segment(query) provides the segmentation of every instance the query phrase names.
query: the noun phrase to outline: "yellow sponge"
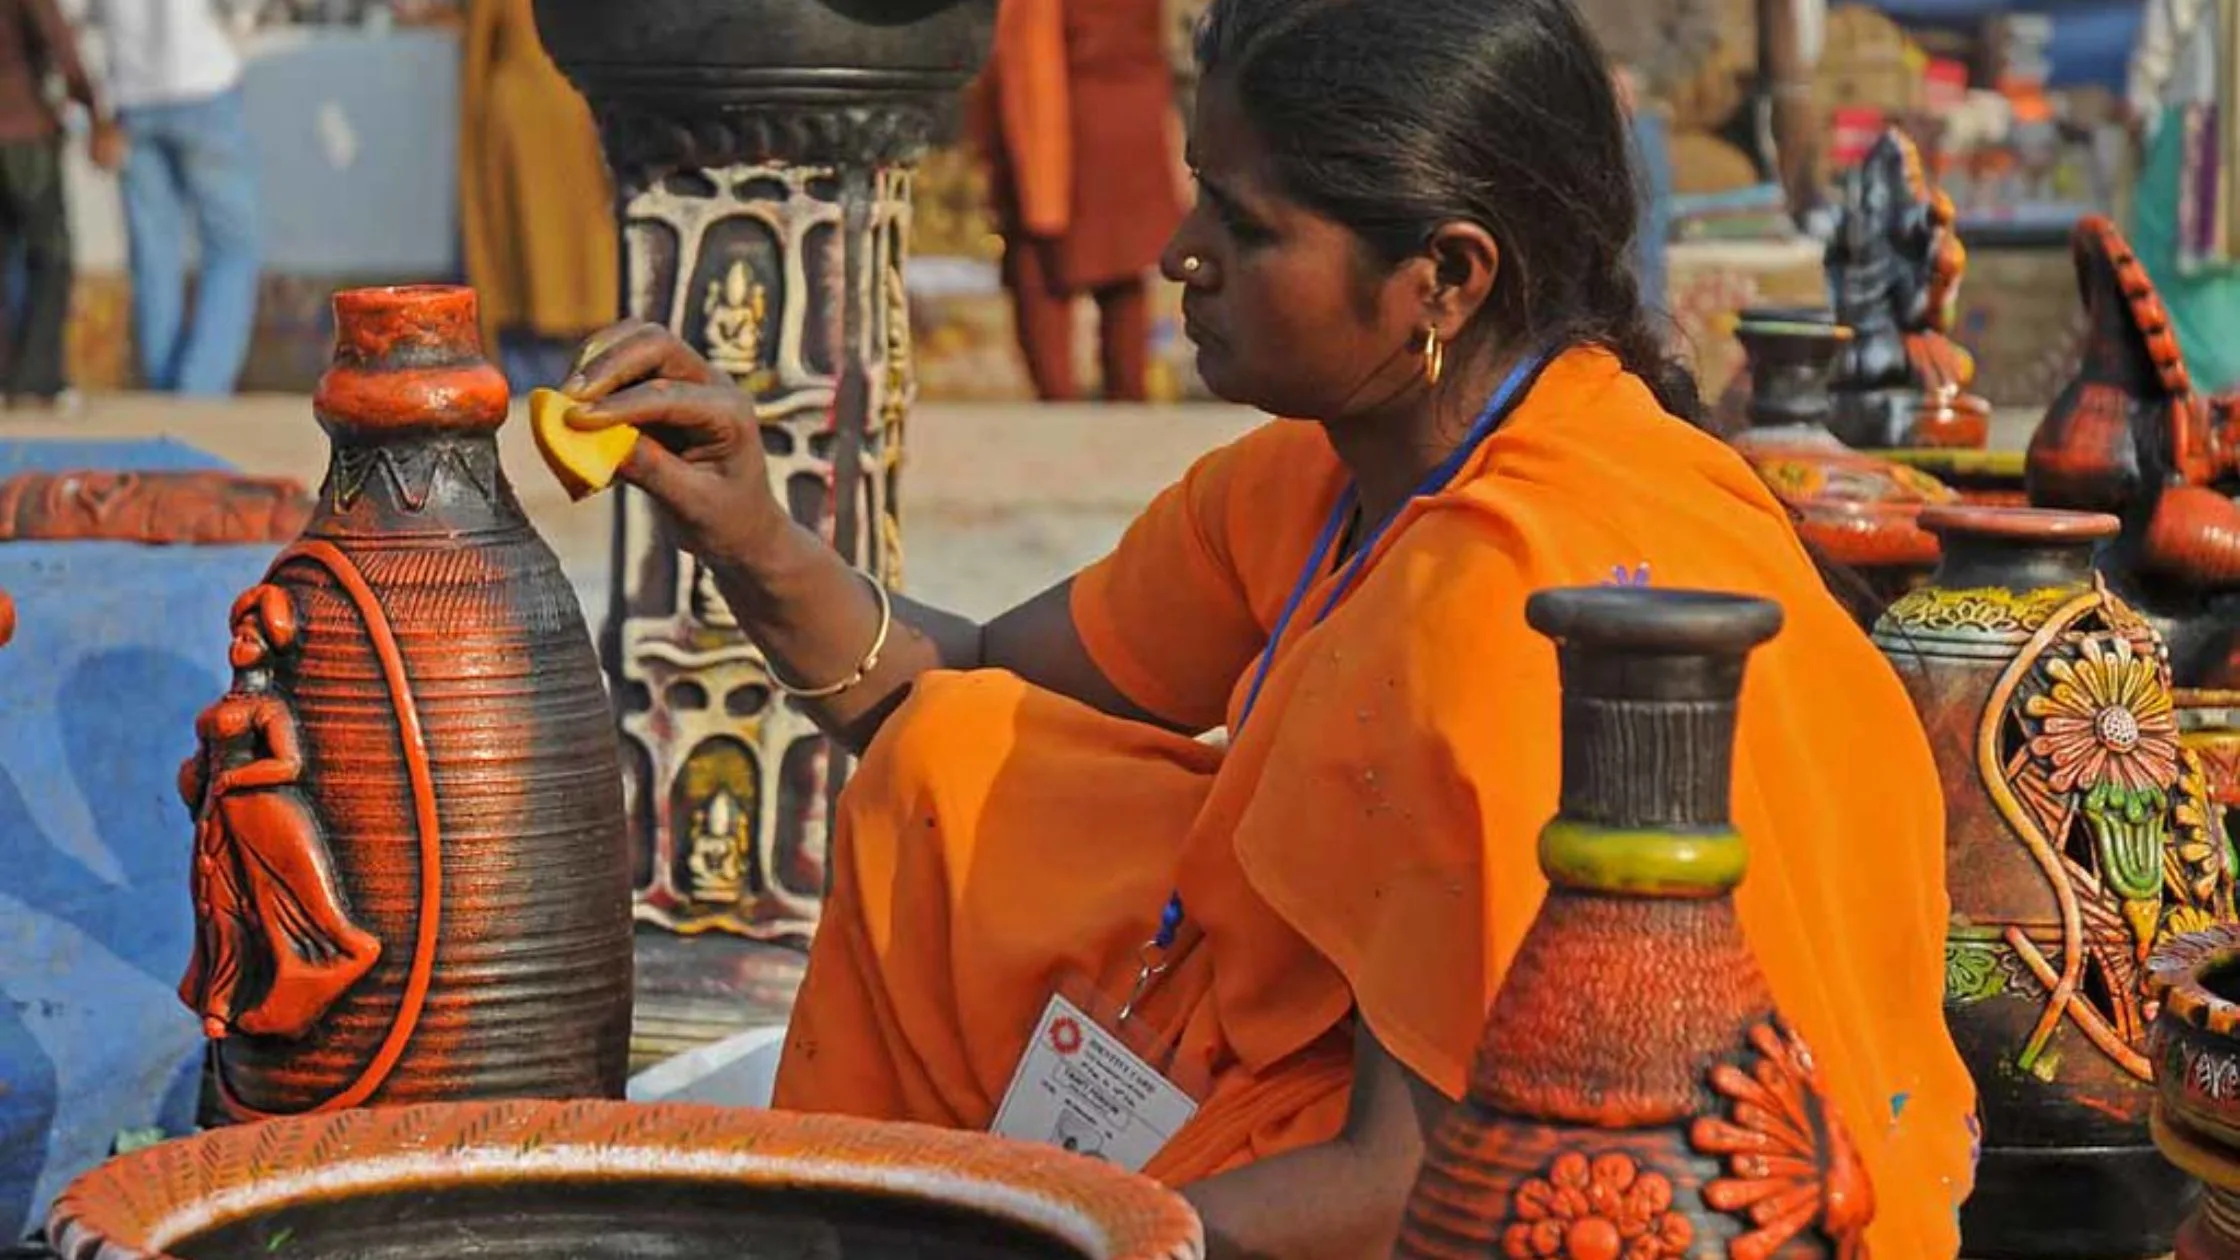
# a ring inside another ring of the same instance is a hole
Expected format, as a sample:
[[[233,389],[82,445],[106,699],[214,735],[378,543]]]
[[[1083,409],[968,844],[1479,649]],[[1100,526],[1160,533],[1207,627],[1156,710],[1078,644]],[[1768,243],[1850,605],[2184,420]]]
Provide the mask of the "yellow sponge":
[[[594,431],[577,430],[566,423],[566,416],[578,405],[574,399],[553,389],[535,389],[529,397],[530,420],[537,447],[549,468],[574,500],[580,501],[607,488],[639,439],[639,430],[625,424]]]

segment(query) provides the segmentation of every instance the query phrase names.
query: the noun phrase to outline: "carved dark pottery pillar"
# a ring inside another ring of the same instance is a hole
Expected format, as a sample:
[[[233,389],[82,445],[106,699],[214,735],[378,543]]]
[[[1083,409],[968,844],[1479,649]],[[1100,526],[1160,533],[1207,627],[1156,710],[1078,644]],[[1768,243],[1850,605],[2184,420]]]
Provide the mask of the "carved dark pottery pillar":
[[[532,529],[500,467],[496,435],[508,412],[504,378],[481,357],[474,293],[461,287],[357,290],[336,295],[336,354],[313,403],[334,450],[312,521],[233,608],[229,657],[235,684],[198,719],[199,752],[181,767],[179,788],[194,822],[195,949],[179,991],[213,1040],[213,1075],[224,1109],[237,1119],[461,1097],[620,1097],[625,1073],[632,976],[627,840],[612,719],[587,626],[555,555]]]
[[[2146,272],[2112,221],[2089,215],[2074,230],[2071,249],[2090,330],[2077,373],[2052,403],[2029,445],[2025,474],[2031,503],[2042,507],[2111,512],[2123,521],[2123,531],[2100,559],[2112,585],[2156,622],[2170,640],[2178,680],[2189,687],[2240,687],[2240,661],[2231,627],[2240,619],[2240,509],[2228,495],[2240,462],[2240,414],[2229,399],[2208,399],[2196,391],[2165,307]]]
[[[1917,146],[1903,131],[1892,126],[1841,183],[1839,227],[1824,256],[1835,317],[1857,334],[1839,357],[1835,372],[1832,429],[1845,443],[1862,448],[1938,447],[1983,448],[1988,438],[1990,404],[1966,391],[1974,378],[1974,360],[1950,338],[1953,303],[1967,265],[1950,197],[1929,183]]]
[[[757,396],[774,489],[799,519],[891,586],[901,580],[899,489],[903,421],[914,391],[904,270],[910,227],[910,173],[942,113],[981,63],[992,37],[995,0],[536,0],[543,42],[595,111],[617,188],[626,314],[669,326]],[[640,494],[617,495],[613,600],[602,644],[624,736],[641,952],[636,1057],[647,1061],[784,1014],[826,889],[826,813],[845,761],[781,695],[702,568],[674,546]]]
[[[2152,1088],[2144,966],[2151,950],[2170,937],[2232,917],[2232,870],[2197,756],[2182,743],[2166,649],[2152,625],[2109,591],[2093,569],[2094,551],[2119,525],[2107,515],[1969,507],[1925,511],[1920,522],[1942,539],[1944,558],[1928,585],[1893,604],[1874,632],[1915,702],[1940,768],[1947,806],[1947,872],[1952,904],[1946,947],[1945,1015],[1978,1087],[1984,1143],[1975,1191],[1962,1210],[1963,1254],[1983,1260],[2122,1260],[2164,1255],[2195,1187],[2156,1156],[2146,1128]]]
[[[1409,1204],[1398,1253],[1421,1260],[1509,1257],[1849,1256],[1859,1254],[1875,1203],[1864,1165],[1825,1096],[1813,1054],[1779,1013],[1739,927],[1731,893],[1745,872],[1745,845],[1729,824],[1735,708],[1748,652],[1777,632],[1782,614],[1768,601],[1701,592],[1608,587],[1540,592],[1526,605],[1531,625],[1558,642],[1564,691],[1561,812],[1542,833],[1539,854],[1551,888],[1494,1001],[1467,1092],[1435,1132]],[[1771,1194],[1798,1205],[1793,1214],[1752,1213]]]
[[[1926,473],[1844,446],[1828,428],[1833,406],[1828,380],[1835,362],[1854,337],[1824,309],[1753,308],[1745,311],[1735,333],[1746,351],[1749,385],[1742,405],[1744,427],[1728,439],[1748,458],[1770,489],[1792,510],[1799,534],[1825,557],[1858,575],[1884,603],[1920,583],[1937,562],[1937,541],[1915,523],[1924,506],[1958,501],[1955,494]]]

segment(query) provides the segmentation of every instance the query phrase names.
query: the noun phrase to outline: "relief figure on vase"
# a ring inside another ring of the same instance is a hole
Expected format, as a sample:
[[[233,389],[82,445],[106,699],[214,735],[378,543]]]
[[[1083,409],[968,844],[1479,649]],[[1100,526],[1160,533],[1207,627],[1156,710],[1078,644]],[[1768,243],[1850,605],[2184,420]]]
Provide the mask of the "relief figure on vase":
[[[235,603],[229,660],[235,676],[232,688],[197,719],[198,751],[180,767],[179,790],[195,821],[192,887],[197,926],[193,955],[179,991],[183,1001],[202,1018],[207,1036],[220,1040],[234,1030],[256,1035],[300,1037],[379,960],[381,943],[350,920],[317,817],[301,786],[304,763],[303,736],[289,700],[276,686],[277,657],[297,645],[300,625],[286,592],[266,583],[247,592]]]

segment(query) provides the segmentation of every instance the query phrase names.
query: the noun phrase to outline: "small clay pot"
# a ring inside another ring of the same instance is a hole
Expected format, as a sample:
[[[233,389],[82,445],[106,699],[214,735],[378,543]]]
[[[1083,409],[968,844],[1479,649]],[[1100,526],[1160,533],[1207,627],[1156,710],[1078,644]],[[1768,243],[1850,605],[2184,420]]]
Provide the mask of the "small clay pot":
[[[2152,1129],[2157,1146],[2176,1166],[2203,1181],[2205,1192],[2198,1208],[2178,1232],[2177,1260],[2240,1260],[2240,926],[2221,924],[2174,940],[2157,951],[2149,966],[2149,995],[2160,1007],[2153,1029],[2152,1052],[2158,1082]]]
[[[54,1202],[47,1233],[61,1260],[413,1260],[433,1256],[488,1254],[565,1256],[573,1260],[643,1260],[646,1256],[941,1257],[957,1260],[1195,1260],[1203,1254],[1201,1224],[1185,1201],[1154,1183],[1091,1159],[980,1134],[846,1118],[694,1105],[512,1101],[368,1109],[215,1130],[121,1156],[80,1177]]]
[[[1958,497],[1934,478],[1917,470],[1846,447],[1827,426],[1833,407],[1828,378],[1839,353],[1851,342],[1851,333],[1823,309],[1754,308],[1745,312],[1735,334],[1748,355],[1748,427],[1729,439],[1793,515],[1798,533],[1825,559],[1858,573],[1884,599],[1894,598],[1923,579],[1938,560],[1937,540],[1916,524],[1926,506],[1958,502]]]

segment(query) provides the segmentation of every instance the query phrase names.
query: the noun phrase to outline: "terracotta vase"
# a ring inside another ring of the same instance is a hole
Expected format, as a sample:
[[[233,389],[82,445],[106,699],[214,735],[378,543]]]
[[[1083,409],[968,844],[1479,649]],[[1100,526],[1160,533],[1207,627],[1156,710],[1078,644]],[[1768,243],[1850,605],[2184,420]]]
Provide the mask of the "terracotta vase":
[[[1543,591],[1527,603],[1529,622],[1558,643],[1564,691],[1562,809],[1540,836],[1539,856],[1551,888],[1493,1003],[1466,1095],[1435,1131],[1408,1207],[1398,1252],[1425,1260],[1615,1257],[1668,1260],[1706,1256],[1858,1256],[1875,1205],[1865,1169],[1825,1096],[1813,1055],[1779,1013],[1740,931],[1731,892],[1745,873],[1745,844],[1728,823],[1736,703],[1748,652],[1777,632],[1779,607],[1753,598],[1647,588]]]
[[[2149,964],[2150,995],[2160,1008],[2153,1027],[2152,1048],[2158,1095],[2152,1116],[2156,1144],[2176,1166],[2201,1180],[2205,1190],[2198,1208],[2177,1231],[2176,1260],[2240,1260],[2240,926],[2221,924],[2176,939],[2158,950]]]
[[[213,1039],[217,1093],[235,1118],[460,1097],[620,1097],[624,1078],[632,971],[627,842],[612,716],[585,621],[554,554],[530,527],[499,464],[496,433],[508,414],[505,382],[480,354],[474,293],[461,287],[365,289],[337,294],[334,360],[313,402],[333,455],[311,522],[232,611],[234,686],[199,719],[200,751],[182,767],[180,789],[195,823],[196,948],[179,991]]]
[[[1204,1253],[1199,1221],[1179,1195],[1088,1158],[976,1134],[845,1118],[690,1105],[510,1101],[381,1108],[217,1130],[121,1156],[79,1178],[56,1200],[47,1233],[61,1260],[273,1260],[415,1260],[430,1256],[564,1256],[574,1260],[638,1260],[659,1256],[845,1257],[849,1260],[1195,1260]]]
[[[1729,439],[1794,516],[1798,533],[1824,557],[1857,573],[1886,601],[1924,579],[1937,561],[1937,541],[1915,523],[1924,506],[1957,501],[1957,496],[1930,476],[1900,464],[1847,448],[1827,426],[1831,414],[1830,371],[1853,335],[1825,310],[1756,308],[1745,311],[1735,333],[1746,352],[1750,380],[1745,427]]]
[[[2119,529],[2108,515],[1962,506],[1923,513],[1922,524],[1940,537],[1945,556],[1930,584],[1893,604],[1874,632],[1918,706],[1940,768],[1946,799],[1951,920],[1946,947],[1946,1020],[1978,1086],[1984,1146],[1975,1190],[1962,1212],[1964,1254],[1983,1260],[2115,1260],[2162,1255],[2194,1189],[2155,1155],[2145,1126],[2152,1094],[2142,967],[2157,942],[2231,913],[2232,874],[2221,843],[2211,842],[2199,766],[2181,746],[2165,646],[2151,625],[2108,591],[2093,569],[2095,549]]]

